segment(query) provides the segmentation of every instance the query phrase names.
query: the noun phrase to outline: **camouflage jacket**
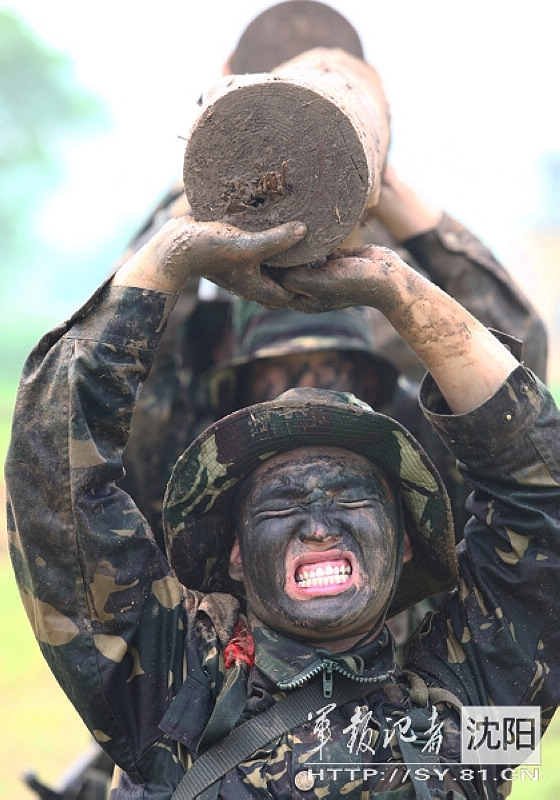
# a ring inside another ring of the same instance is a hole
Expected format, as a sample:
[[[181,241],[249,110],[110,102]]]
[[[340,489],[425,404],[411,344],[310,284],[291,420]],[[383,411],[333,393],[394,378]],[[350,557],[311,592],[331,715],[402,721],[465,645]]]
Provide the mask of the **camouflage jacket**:
[[[226,675],[226,653],[241,612],[235,598],[222,594],[200,595],[180,585],[133,500],[117,487],[133,408],[156,351],[174,297],[157,292],[105,286],[74,318],[45,336],[27,360],[18,396],[6,469],[11,558],[25,608],[44,657],[96,740],[125,772],[114,798],[168,798],[196,752]],[[559,700],[560,672],[559,576],[560,572],[560,488],[558,412],[547,390],[520,365],[493,398],[471,414],[450,416],[429,377],[421,393],[426,412],[462,464],[461,469],[478,490],[470,500],[471,521],[459,549],[460,582],[437,613],[431,613],[410,642],[405,666],[432,687],[448,689],[465,705],[541,705],[545,725]],[[254,626],[255,663],[250,668],[245,716],[255,715],[313,675],[330,670],[337,682],[339,671],[372,686],[359,707],[367,714],[370,749],[349,756],[347,738],[357,714],[355,701],[329,713],[331,740],[324,745],[322,762],[401,762],[399,748],[382,734],[386,719],[408,713],[411,697],[391,691],[400,679],[387,630],[370,646],[334,657]],[[393,770],[382,780],[371,768],[367,774],[325,769],[309,787],[297,774],[317,752],[317,730],[308,722],[264,747],[226,776],[219,791],[223,800],[263,798],[387,797],[407,800],[415,795],[406,776]],[[458,761],[456,712],[439,704],[444,736],[438,760]],[[462,797],[461,782],[449,775],[429,782],[431,797]],[[494,771],[487,784],[496,786]]]
[[[195,287],[190,287],[181,297],[172,315],[154,367],[140,399],[125,457],[126,476],[121,484],[140,506],[162,546],[163,542],[161,523],[161,501],[173,464],[195,436],[211,422],[204,387],[204,373],[211,367],[231,355],[231,332],[229,324],[229,296],[219,290],[213,300],[198,300]],[[393,248],[407,261],[456,299],[484,324],[522,340],[525,364],[544,380],[547,360],[547,339],[543,323],[535,309],[507,272],[484,245],[458,222],[444,214],[438,226],[399,245],[379,222],[371,221],[361,230],[364,243],[372,242]],[[417,395],[424,369],[413,353],[379,312],[372,308],[370,317],[379,349],[400,369],[402,375],[393,403],[379,409],[406,425],[422,443],[444,478],[453,506],[457,529],[461,531],[468,517],[463,507],[469,489],[457,471],[454,459],[426,423],[418,408]],[[168,217],[168,202],[163,200],[161,207],[134,242],[136,248]]]

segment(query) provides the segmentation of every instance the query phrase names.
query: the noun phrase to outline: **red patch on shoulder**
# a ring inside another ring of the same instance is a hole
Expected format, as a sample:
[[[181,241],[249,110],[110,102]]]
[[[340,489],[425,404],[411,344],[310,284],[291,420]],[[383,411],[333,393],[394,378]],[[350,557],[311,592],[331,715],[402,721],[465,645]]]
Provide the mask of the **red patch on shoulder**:
[[[226,647],[224,652],[225,664],[226,668],[229,668],[239,661],[244,661],[250,668],[254,666],[255,660],[255,648],[254,639],[251,633],[245,624],[238,620],[234,629],[232,638]]]

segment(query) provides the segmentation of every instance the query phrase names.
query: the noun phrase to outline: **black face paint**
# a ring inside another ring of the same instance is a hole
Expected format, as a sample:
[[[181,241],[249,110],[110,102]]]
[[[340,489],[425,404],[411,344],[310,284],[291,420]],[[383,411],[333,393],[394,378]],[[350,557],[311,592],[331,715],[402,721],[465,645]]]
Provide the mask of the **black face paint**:
[[[381,474],[365,457],[337,448],[299,448],[268,460],[250,476],[240,492],[235,518],[242,554],[245,587],[249,608],[268,626],[293,637],[311,641],[323,641],[364,635],[380,621],[393,588],[397,563],[399,524],[392,490]]]

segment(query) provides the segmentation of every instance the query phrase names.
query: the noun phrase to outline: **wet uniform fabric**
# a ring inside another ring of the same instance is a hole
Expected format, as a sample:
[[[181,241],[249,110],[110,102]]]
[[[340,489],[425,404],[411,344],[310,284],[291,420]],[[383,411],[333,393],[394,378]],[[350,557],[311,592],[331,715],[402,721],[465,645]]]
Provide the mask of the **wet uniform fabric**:
[[[199,594],[181,587],[135,504],[118,486],[131,415],[176,296],[139,289],[106,286],[70,321],[45,336],[26,363],[14,416],[13,435],[6,466],[11,557],[24,605],[46,660],[95,738],[125,773],[114,798],[168,798],[196,751],[226,674],[224,655],[241,615],[237,600],[228,594]],[[529,371],[519,366],[492,399],[471,414],[450,416],[429,376],[421,393],[426,412],[462,464],[461,470],[478,491],[468,503],[472,518],[459,549],[460,582],[437,613],[431,613],[409,644],[405,666],[434,687],[444,687],[466,704],[542,705],[545,724],[558,702],[560,679],[559,571],[560,567],[558,415],[551,397]],[[255,664],[249,669],[248,696],[243,718],[258,713],[296,685],[332,669],[334,682],[341,671],[372,685],[363,705],[370,713],[375,755],[362,753],[365,762],[403,759],[393,740],[383,747],[384,717],[409,711],[410,697],[391,691],[401,680],[388,631],[362,650],[334,656],[286,640],[254,624]],[[305,724],[260,751],[225,777],[219,790],[222,799],[265,798],[383,797],[386,791],[399,800],[415,797],[410,781],[392,771],[385,779],[370,774],[364,783],[344,771],[317,777],[312,788],[299,788],[297,774],[318,745],[314,729]],[[333,741],[324,748],[323,760],[348,762],[347,732],[357,705],[352,703],[330,713]],[[457,715],[449,706],[438,705],[444,733],[439,760],[458,760]],[[464,788],[451,776],[429,782],[431,797],[462,797]]]
[[[166,484],[175,461],[192,440],[217,416],[210,412],[204,379],[207,370],[231,356],[233,343],[229,312],[231,297],[219,289],[215,300],[197,299],[197,286],[183,292],[172,315],[152,372],[140,398],[125,456],[126,476],[120,485],[139,503],[163,549],[161,510]],[[362,241],[389,247],[456,299],[486,326],[511,335],[522,341],[524,363],[544,380],[546,374],[547,340],[543,322],[524,294],[487,248],[465,228],[445,213],[436,228],[399,244],[378,221],[373,220],[361,229]],[[392,402],[375,408],[405,424],[424,446],[443,477],[451,499],[457,530],[461,531],[468,518],[463,506],[470,490],[455,468],[455,460],[426,423],[418,407],[417,396],[424,369],[414,354],[376,309],[368,309],[378,351],[396,365],[402,375]],[[163,201],[161,207],[137,238],[134,247],[140,246],[169,216],[167,201]]]

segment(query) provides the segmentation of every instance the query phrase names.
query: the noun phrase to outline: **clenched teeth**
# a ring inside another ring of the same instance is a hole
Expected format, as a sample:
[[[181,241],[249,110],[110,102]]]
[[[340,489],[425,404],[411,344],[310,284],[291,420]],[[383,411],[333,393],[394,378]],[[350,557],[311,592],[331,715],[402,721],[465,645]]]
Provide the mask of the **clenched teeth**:
[[[344,583],[348,581],[352,572],[350,565],[348,564],[341,566],[336,566],[326,565],[325,567],[317,566],[313,568],[298,570],[296,577],[296,582],[299,588],[308,588],[337,585]]]

